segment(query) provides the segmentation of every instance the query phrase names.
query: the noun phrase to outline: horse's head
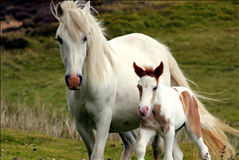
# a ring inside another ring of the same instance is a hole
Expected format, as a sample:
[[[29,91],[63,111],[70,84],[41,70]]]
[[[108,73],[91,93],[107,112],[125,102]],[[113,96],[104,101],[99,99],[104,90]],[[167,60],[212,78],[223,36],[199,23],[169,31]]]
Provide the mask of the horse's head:
[[[146,68],[145,70],[138,66],[137,66],[135,62],[134,62],[133,66],[136,74],[140,77],[140,79],[137,86],[139,90],[140,96],[140,103],[138,107],[138,110],[140,114],[140,116],[145,117],[149,115],[152,111],[153,107],[153,103],[155,98],[158,85],[159,77],[162,75],[163,71],[163,62],[156,68],[155,69],[151,68]]]
[[[57,30],[56,35],[56,39],[58,40],[60,48],[61,56],[66,69],[66,74],[65,79],[67,87],[72,90],[76,90],[80,89],[83,79],[82,73],[83,71],[83,66],[87,53],[87,43],[88,43],[87,39],[90,34],[90,29],[88,23],[88,19],[87,17],[90,12],[90,1],[85,4],[80,3],[71,1],[65,1],[61,3],[51,5],[51,9],[54,16],[59,20],[60,24]],[[54,7],[54,12],[53,10]]]

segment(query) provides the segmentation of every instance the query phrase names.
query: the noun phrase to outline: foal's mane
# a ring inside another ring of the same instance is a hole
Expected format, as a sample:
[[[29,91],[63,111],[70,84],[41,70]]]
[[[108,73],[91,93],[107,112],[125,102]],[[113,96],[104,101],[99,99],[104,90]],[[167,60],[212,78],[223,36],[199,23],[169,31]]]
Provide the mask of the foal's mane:
[[[114,51],[109,45],[104,35],[104,29],[99,21],[94,17],[92,13],[90,13],[85,17],[82,10],[85,6],[85,1],[83,0],[74,2],[66,0],[61,3],[61,1],[55,5],[52,2],[51,9],[54,16],[58,19],[60,23],[60,27],[58,28],[58,32],[70,39],[74,42],[78,42],[81,39],[79,31],[81,31],[87,38],[87,56],[85,60],[83,71],[84,77],[89,76],[93,83],[100,82],[104,82],[108,70],[106,65],[106,61],[109,61],[112,67],[113,67],[113,71],[117,72],[114,61],[111,55]],[[61,7],[63,14],[58,13],[58,7]],[[91,8],[95,13],[96,11],[92,7]]]

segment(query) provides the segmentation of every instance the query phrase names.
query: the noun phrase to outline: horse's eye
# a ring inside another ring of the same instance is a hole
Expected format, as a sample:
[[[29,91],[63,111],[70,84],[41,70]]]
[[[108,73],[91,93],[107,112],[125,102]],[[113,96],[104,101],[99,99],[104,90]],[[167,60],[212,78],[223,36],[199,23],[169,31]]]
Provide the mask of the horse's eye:
[[[153,89],[153,91],[156,91],[157,90],[157,86],[156,85]]]
[[[87,37],[86,36],[83,38],[83,42],[86,42],[87,41]]]
[[[62,38],[58,35],[56,38],[61,45],[63,42]]]

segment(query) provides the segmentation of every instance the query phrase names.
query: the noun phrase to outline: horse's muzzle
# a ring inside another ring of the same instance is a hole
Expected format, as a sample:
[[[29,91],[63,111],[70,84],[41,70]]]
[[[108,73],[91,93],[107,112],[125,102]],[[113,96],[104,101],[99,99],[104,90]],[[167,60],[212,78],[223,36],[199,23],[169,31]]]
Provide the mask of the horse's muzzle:
[[[81,87],[81,85],[83,81],[83,77],[80,75],[72,74],[68,74],[65,76],[65,80],[67,87],[71,90],[79,90]]]

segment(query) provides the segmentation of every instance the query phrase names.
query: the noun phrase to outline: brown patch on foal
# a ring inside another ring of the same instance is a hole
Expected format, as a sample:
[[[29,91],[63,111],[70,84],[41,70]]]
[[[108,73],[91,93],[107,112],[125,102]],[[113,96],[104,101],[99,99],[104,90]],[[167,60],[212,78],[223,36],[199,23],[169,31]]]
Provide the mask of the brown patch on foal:
[[[148,129],[159,130],[166,134],[170,129],[170,119],[166,120],[165,115],[161,115],[161,105],[157,104],[155,104],[152,113],[147,117],[142,118],[141,116],[141,124],[140,128],[144,129]]]
[[[172,87],[174,90],[178,92],[178,90],[176,88]]]
[[[173,87],[172,88],[177,92],[178,92],[180,101],[181,101],[184,111],[185,115],[187,115],[189,106],[187,103],[187,98],[190,98],[190,94],[186,91],[185,91],[180,94],[177,89]]]
[[[156,80],[158,85],[158,83],[159,79],[155,73],[153,68],[151,67],[144,67],[145,69],[141,76],[141,77],[146,76],[154,77]]]
[[[182,92],[180,95],[179,93],[179,98],[182,104],[184,111],[185,115],[187,115],[188,114],[188,110],[190,106],[189,103],[188,99],[192,98],[191,97],[190,93],[186,91]]]
[[[198,139],[202,136],[201,131],[200,117],[198,107],[197,101],[196,101],[195,97],[188,92],[186,91],[185,91],[181,93],[180,100],[182,102],[184,109],[185,114],[186,114],[188,119],[189,129],[195,134]]]
[[[161,105],[157,104],[155,104],[154,107],[153,111],[154,113],[155,118],[159,125],[161,130],[163,133],[167,133],[170,129],[170,119],[166,120],[164,113],[162,116],[161,113]]]
[[[156,96],[156,91],[154,91],[152,95],[151,103],[152,105]]]

